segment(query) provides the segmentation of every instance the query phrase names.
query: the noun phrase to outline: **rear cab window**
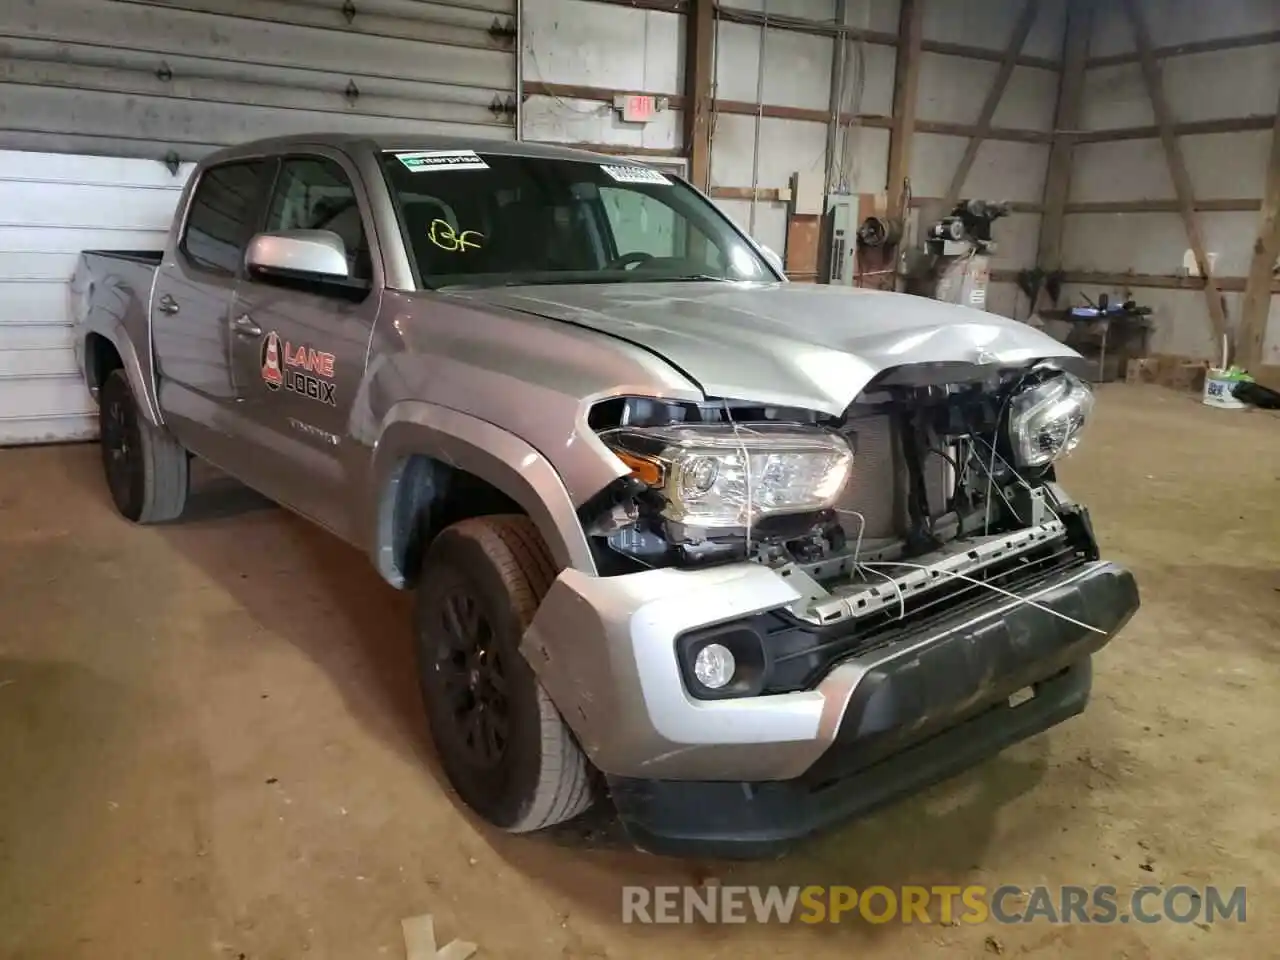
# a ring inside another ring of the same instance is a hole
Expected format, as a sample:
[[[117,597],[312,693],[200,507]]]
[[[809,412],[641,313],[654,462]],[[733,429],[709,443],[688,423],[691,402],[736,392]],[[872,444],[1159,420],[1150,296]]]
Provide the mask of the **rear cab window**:
[[[229,162],[210,167],[202,172],[191,201],[179,249],[192,264],[207,271],[230,276],[238,275],[246,247],[257,222],[263,174],[269,161],[257,158]]]

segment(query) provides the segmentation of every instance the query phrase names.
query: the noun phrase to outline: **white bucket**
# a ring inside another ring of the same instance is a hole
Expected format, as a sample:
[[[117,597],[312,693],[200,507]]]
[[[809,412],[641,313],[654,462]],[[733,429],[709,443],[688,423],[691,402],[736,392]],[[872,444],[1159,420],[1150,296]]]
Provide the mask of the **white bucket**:
[[[1223,369],[1210,369],[1206,373],[1202,403],[1206,405],[1228,409],[1243,409],[1247,405],[1234,397],[1236,381],[1225,378]]]

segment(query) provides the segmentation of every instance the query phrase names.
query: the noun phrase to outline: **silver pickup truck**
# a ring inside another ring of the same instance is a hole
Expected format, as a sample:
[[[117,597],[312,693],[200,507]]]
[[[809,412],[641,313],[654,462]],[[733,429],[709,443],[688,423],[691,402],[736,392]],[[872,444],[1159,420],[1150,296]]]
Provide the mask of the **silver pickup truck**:
[[[777,262],[688,183],[632,161],[528,144],[321,135],[256,142],[209,156],[189,179],[164,252],[85,252],[71,285],[84,377],[99,403],[105,480],[122,515],[141,524],[176,520],[185,510],[190,457],[199,457],[363,550],[392,587],[416,589],[415,642],[427,720],[444,770],[463,801],[496,827],[527,832],[573,817],[607,794],[636,845],[650,851],[723,856],[773,856],[800,839],[951,774],[1083,710],[1091,687],[1091,656],[1125,624],[1140,603],[1132,574],[1100,558],[1087,512],[1058,485],[1053,465],[1076,445],[1094,402],[1075,353],[1030,327],[990,314],[904,295],[788,283]]]

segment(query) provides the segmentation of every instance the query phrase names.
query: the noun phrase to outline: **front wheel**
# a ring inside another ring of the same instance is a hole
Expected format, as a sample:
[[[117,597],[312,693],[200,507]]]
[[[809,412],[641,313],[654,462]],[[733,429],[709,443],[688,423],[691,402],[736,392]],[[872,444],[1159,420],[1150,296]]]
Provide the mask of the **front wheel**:
[[[415,618],[419,676],[432,736],[446,775],[463,801],[491,824],[511,832],[529,832],[567,820],[589,808],[593,798],[586,759],[519,649],[520,641],[556,574],[554,564],[535,526],[524,516],[484,516],[459,522],[441,532],[427,552],[418,589]]]
[[[104,473],[115,506],[126,519],[143,524],[159,523],[177,519],[186,506],[189,482],[189,460],[186,450],[164,429],[148,423],[140,414],[124,371],[118,368],[109,374],[102,386],[99,398],[99,424]]]

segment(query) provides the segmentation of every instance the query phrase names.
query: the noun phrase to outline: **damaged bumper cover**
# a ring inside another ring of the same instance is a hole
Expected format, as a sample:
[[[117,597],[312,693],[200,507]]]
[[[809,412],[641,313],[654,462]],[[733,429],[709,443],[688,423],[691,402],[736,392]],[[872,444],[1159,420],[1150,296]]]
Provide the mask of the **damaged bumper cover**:
[[[734,698],[700,699],[690,693],[679,655],[681,637],[714,625],[753,629],[799,599],[791,584],[767,567],[746,563],[698,571],[663,569],[612,578],[592,578],[568,569],[556,580],[525,637],[523,651],[593,763],[606,775],[621,818],[638,845],[656,852],[727,856],[769,856],[805,836],[937,781],[1083,710],[1090,690],[1090,657],[1124,626],[1140,603],[1131,573],[1110,562],[1081,560],[1041,575],[1017,592],[1039,606],[987,592],[975,601],[926,616],[857,647],[804,690]],[[1010,707],[1011,694],[1033,689],[1030,699]]]

